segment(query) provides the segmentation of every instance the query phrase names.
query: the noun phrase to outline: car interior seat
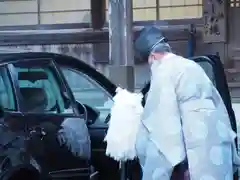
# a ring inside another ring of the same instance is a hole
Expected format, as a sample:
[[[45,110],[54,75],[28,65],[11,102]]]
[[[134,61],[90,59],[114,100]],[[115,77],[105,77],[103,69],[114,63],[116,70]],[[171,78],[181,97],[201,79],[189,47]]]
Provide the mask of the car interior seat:
[[[44,89],[40,88],[24,87],[25,88],[20,88],[20,92],[23,98],[24,106],[26,111],[35,112],[42,112],[46,110],[48,102],[47,99],[47,95]]]

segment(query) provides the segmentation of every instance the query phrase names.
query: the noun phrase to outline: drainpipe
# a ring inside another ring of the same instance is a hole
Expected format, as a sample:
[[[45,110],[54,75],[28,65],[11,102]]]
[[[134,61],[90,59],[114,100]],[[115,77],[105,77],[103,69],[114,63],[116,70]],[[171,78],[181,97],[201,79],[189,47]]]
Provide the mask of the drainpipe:
[[[91,25],[94,30],[101,30],[103,27],[105,23],[105,13],[106,15],[105,10],[106,6],[105,5],[105,0],[91,0]]]
[[[91,0],[91,26],[94,32],[99,31],[100,31],[103,29],[106,19],[106,11],[105,13],[106,5],[106,0]],[[106,43],[94,43],[96,44],[92,44],[93,52],[93,63],[96,64],[100,63],[104,63],[108,62],[108,58],[104,52],[106,51]]]
[[[196,47],[196,29],[193,23],[192,25],[191,23],[189,31],[188,46],[188,57],[193,57],[195,55]]]

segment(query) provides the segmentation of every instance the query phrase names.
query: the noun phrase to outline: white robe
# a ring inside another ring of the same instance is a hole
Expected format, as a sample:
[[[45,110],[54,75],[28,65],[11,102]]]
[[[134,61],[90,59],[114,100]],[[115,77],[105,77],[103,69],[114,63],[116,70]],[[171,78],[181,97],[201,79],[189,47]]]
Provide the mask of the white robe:
[[[174,166],[178,164],[187,158],[188,159],[190,178],[192,180],[230,180],[233,176],[233,156],[237,156],[236,151],[233,152],[236,134],[232,131],[227,111],[221,98],[218,92],[201,67],[194,62],[179,56],[173,54],[169,54],[159,61],[154,61],[151,68],[152,72],[151,84],[143,114],[141,127],[139,131],[136,149],[139,157],[143,172],[143,180],[169,180]]]

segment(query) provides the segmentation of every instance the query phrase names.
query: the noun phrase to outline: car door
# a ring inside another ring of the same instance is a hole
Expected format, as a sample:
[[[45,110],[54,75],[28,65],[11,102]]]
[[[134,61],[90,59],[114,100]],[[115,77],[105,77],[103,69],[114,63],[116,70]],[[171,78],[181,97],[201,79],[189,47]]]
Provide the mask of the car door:
[[[231,126],[233,130],[237,133],[237,124],[235,114],[233,109],[232,106],[231,98],[224,69],[223,65],[219,56],[215,55],[208,55],[204,56],[192,57],[191,59],[197,63],[204,69],[206,73],[212,81],[216,87],[220,94],[222,98],[228,112],[229,117]],[[238,172],[239,174],[238,170],[233,176],[234,176],[234,179],[238,179]],[[238,140],[236,137],[235,142],[237,149],[238,147]],[[210,69],[212,69],[212,73],[211,71]]]
[[[56,62],[62,71],[68,84],[72,91],[76,100],[87,106],[92,108],[96,111],[98,111],[99,115],[93,122],[88,125],[91,140],[92,150],[92,164],[99,174],[99,180],[103,180],[120,179],[119,164],[115,161],[105,155],[106,145],[104,142],[104,138],[106,134],[108,127],[108,122],[110,118],[109,114],[113,103],[112,97],[115,95],[116,85],[114,84],[102,74],[96,70],[96,69],[77,59],[69,56],[59,55]],[[129,162],[131,169],[127,168],[129,171],[126,176],[131,180],[133,179],[136,180],[141,179],[139,176],[140,167],[138,163],[134,161],[135,162]]]
[[[99,173],[100,179],[117,179],[118,172],[118,166],[117,162],[106,156],[105,157],[106,143],[103,141],[106,134],[108,127],[108,123],[110,110],[113,104],[112,95],[97,82],[96,79],[92,78],[85,73],[79,70],[74,69],[70,67],[62,66],[61,69],[75,97],[76,101],[80,102],[87,107],[90,107],[100,114],[88,124],[88,129],[90,134],[92,154],[92,164]]]
[[[229,115],[230,121],[232,128],[235,132],[237,132],[237,128],[235,115],[232,107],[231,98],[224,70],[222,63],[219,56],[215,55],[209,55],[205,56],[201,56],[189,58],[199,64],[205,71],[208,76],[212,81],[214,85],[215,85],[221,96],[225,105]]]
[[[90,141],[88,131],[86,125],[86,119],[84,119],[84,114],[80,114],[75,103],[71,92],[64,83],[63,78],[55,65],[54,60],[50,57],[39,57],[33,54],[34,55],[8,57],[8,60],[3,60],[9,62],[8,67],[13,81],[15,93],[19,107],[19,111],[7,113],[6,120],[8,124],[14,124],[10,127],[10,131],[23,132],[25,145],[24,149],[30,157],[35,160],[41,172],[44,173],[52,179],[62,179],[60,178],[74,179],[89,180],[90,176]]]
[[[14,153],[21,147],[18,145],[16,145],[16,142],[19,142],[14,134],[14,132],[10,132],[5,128],[7,127],[4,121],[4,115],[3,111],[17,111],[18,109],[17,103],[14,94],[14,89],[12,83],[10,74],[8,70],[7,65],[0,65],[0,160],[1,164],[0,168],[2,172],[4,169],[4,165],[3,161],[7,158],[10,153]]]

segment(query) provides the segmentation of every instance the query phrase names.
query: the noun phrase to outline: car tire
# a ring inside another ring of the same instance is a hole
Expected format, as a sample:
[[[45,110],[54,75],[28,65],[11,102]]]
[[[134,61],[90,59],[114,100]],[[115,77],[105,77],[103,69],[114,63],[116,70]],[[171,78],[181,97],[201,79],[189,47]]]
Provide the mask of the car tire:
[[[21,166],[14,167],[3,172],[0,176],[0,180],[17,180],[21,179],[28,180],[42,180],[41,176],[38,170],[31,166],[23,165],[19,165]]]

